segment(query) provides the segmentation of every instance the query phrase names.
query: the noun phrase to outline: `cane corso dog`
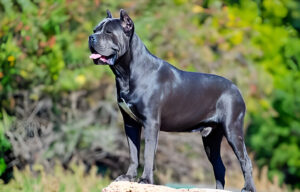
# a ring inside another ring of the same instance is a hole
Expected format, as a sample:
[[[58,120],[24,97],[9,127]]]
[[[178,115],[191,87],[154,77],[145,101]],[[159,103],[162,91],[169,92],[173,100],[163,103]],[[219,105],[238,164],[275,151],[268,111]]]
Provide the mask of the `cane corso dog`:
[[[134,30],[134,24],[132,20],[124,10],[120,10],[120,18],[113,18],[109,10],[106,17],[94,28],[93,34],[89,36],[89,46],[91,53],[90,57],[96,65],[108,65],[115,75],[118,104],[123,117],[125,130],[129,146],[130,156],[130,164],[127,173],[118,177],[115,181],[135,181],[137,176],[137,169],[139,165],[140,139],[142,126],[144,130],[145,146],[144,156],[145,160],[143,173],[139,180],[140,183],[153,183],[154,162],[158,139],[159,131],[174,132],[201,132],[203,142],[207,156],[213,167],[216,183],[216,188],[223,189],[225,182],[225,169],[220,156],[220,149],[221,139],[225,136],[238,159],[245,179],[245,187],[241,190],[254,192],[255,188],[252,176],[252,166],[245,147],[243,132],[243,121],[245,113],[245,103],[238,88],[230,81],[217,75],[183,71],[173,66],[167,62],[151,54],[145,46]]]

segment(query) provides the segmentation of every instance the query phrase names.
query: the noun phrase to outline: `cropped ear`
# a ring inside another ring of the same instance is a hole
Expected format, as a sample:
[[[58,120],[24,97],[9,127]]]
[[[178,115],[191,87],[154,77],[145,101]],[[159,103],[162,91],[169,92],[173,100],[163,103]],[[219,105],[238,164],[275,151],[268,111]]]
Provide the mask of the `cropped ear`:
[[[125,10],[121,9],[120,12],[120,16],[121,24],[123,28],[125,33],[130,35],[130,33],[131,35],[134,29],[134,24],[130,17],[128,15]]]
[[[112,18],[112,16],[111,12],[107,9],[106,11],[107,15],[107,18]]]

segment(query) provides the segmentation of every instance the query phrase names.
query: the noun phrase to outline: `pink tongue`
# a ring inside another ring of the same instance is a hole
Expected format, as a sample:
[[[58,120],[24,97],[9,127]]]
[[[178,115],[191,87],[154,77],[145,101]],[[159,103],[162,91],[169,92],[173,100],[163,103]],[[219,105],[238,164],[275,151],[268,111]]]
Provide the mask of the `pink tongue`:
[[[101,57],[101,55],[99,54],[91,54],[89,58],[92,59],[97,59]]]

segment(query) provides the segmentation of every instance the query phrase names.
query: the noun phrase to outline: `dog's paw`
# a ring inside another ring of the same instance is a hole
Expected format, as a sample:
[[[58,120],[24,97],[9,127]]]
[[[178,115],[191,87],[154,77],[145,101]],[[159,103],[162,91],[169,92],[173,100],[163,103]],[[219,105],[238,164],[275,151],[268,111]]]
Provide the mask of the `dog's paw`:
[[[117,177],[114,181],[116,182],[121,181],[125,181],[134,182],[136,178],[137,177],[134,177],[130,175],[121,175]]]
[[[246,189],[245,187],[240,191],[243,192],[255,192],[257,191],[253,188],[249,189]]]
[[[150,179],[144,178],[140,178],[138,181],[138,183],[143,184],[153,184],[153,183]]]

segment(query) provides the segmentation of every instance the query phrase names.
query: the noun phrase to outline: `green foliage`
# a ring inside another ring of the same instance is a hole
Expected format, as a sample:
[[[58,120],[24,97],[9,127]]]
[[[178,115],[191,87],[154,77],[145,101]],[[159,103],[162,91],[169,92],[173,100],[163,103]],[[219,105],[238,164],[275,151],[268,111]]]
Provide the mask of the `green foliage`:
[[[299,34],[289,25],[286,26],[283,24],[289,10],[284,6],[284,2],[278,1],[278,5],[272,1],[263,1],[263,5],[265,9],[262,10],[262,21],[257,24],[251,24],[253,19],[248,19],[248,26],[252,26],[257,33],[253,37],[251,41],[255,47],[262,51],[262,55],[255,56],[254,58],[258,65],[262,66],[264,70],[271,78],[273,89],[270,93],[265,93],[268,97],[266,107],[262,106],[260,110],[249,111],[252,118],[252,122],[249,128],[249,143],[256,155],[257,161],[260,166],[269,165],[271,176],[278,175],[285,179],[288,182],[300,187],[298,182],[300,177],[300,165],[299,156],[300,152],[299,131],[299,125],[300,115],[299,104],[300,70],[299,66],[300,62],[299,56],[300,46]],[[235,15],[242,15],[243,10],[249,9],[249,4],[243,1],[246,4],[242,4],[240,8],[235,10]],[[244,14],[243,22],[247,22],[247,16]],[[275,6],[281,6],[280,10]],[[270,111],[269,115],[264,111]]]
[[[18,1],[13,4],[2,1],[0,5],[4,11],[0,13],[1,18],[0,25],[5,27],[0,29],[1,49],[0,61],[1,67],[1,89],[4,91],[0,93],[4,99],[13,90],[15,91],[22,87],[22,89],[32,89],[37,86],[41,87],[40,89],[47,92],[69,91],[79,89],[87,83],[90,83],[100,78],[102,74],[101,71],[97,73],[95,71],[96,67],[85,61],[88,59],[88,47],[82,45],[83,39],[87,46],[86,37],[90,34],[92,26],[83,15],[79,14],[73,12],[73,8],[79,6],[78,2],[68,3],[64,1],[50,1],[44,2]],[[83,7],[82,12],[87,12],[87,7]]]
[[[11,147],[10,143],[6,137],[5,135],[5,131],[9,128],[12,120],[11,119],[3,109],[2,114],[3,118],[1,119],[4,121],[0,121],[0,176],[4,173],[7,167],[7,162],[5,162],[5,158],[4,156],[7,151],[11,149]]]

